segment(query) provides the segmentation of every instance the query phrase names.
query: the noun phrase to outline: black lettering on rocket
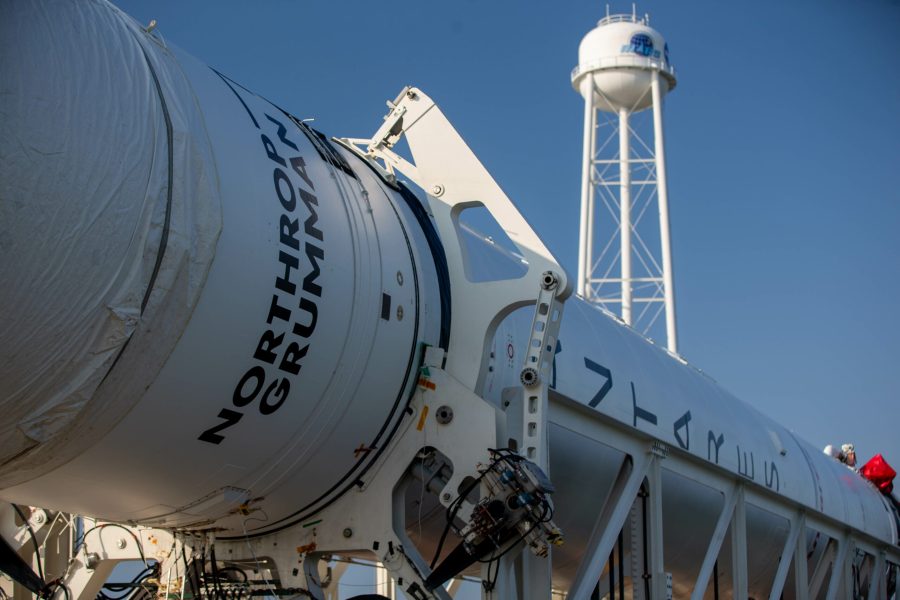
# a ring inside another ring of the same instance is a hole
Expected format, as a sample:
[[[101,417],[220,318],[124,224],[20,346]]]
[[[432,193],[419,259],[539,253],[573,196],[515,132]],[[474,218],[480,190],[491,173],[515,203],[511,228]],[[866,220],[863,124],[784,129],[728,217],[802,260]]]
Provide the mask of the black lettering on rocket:
[[[251,363],[245,372],[236,378],[230,406],[221,409],[217,415],[220,421],[199,435],[198,440],[217,445],[225,440],[225,431],[240,422],[244,414],[241,410],[255,405],[261,415],[272,415],[289,400],[292,377],[299,375],[312,344],[311,340],[318,323],[318,301],[323,294],[319,278],[326,256],[323,243],[326,236],[319,225],[318,200],[303,157],[297,155],[299,148],[289,137],[288,128],[279,120],[265,113],[265,121],[258,121],[235,89],[229,85],[259,130],[268,123],[275,128],[274,134],[260,133],[261,149],[273,164],[272,179],[272,201],[277,203],[282,212],[276,224],[279,247],[274,263],[271,297],[262,308],[266,316],[263,329],[255,345],[248,348],[248,358]]]

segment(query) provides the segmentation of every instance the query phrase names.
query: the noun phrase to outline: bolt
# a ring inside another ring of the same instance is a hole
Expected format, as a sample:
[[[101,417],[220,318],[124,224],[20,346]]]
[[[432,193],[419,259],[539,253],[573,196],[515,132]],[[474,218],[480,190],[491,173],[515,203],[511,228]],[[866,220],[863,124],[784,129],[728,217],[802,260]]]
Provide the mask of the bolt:
[[[398,285],[402,286],[404,281],[403,275],[399,270],[396,275],[396,280],[397,278]]]
[[[441,196],[444,192],[444,188],[442,185],[436,184],[431,189],[432,195],[437,196]]]
[[[442,495],[442,499],[446,502],[449,502],[451,499],[451,494],[449,493],[445,493]]]
[[[403,319],[403,313],[404,313],[402,305],[398,305],[396,311],[396,317],[399,322]]]
[[[526,367],[521,371],[520,376],[520,380],[522,384],[526,387],[532,387],[536,385],[539,381],[539,377],[538,373],[535,369],[530,367]]]
[[[37,512],[34,518],[36,524],[40,524],[44,523],[45,519],[43,512]]]
[[[439,424],[445,425],[450,423],[453,419],[454,414],[452,408],[446,405],[440,406],[436,412],[436,419]]]
[[[559,283],[556,274],[551,271],[547,271],[542,274],[542,286],[545,290],[549,291],[555,289]]]
[[[348,527],[349,528],[344,528],[342,533],[344,538],[348,538],[352,537],[353,533],[352,529]]]
[[[117,541],[116,545],[119,550],[120,548],[120,550],[125,548],[127,544],[126,540],[123,538],[119,538]]]

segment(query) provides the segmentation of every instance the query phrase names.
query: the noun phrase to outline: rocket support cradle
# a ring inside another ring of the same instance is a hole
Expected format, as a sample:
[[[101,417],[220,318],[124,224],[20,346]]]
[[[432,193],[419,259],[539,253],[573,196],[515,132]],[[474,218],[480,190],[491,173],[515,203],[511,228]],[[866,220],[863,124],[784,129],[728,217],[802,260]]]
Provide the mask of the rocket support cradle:
[[[174,545],[214,548],[222,565],[250,564],[268,556],[282,589],[305,589],[322,598],[319,559],[335,553],[374,553],[410,597],[446,597],[427,560],[450,530],[469,558],[489,560],[480,578],[496,582],[486,597],[546,598],[551,586],[582,599],[601,581],[628,585],[633,597],[702,597],[710,581],[740,597],[771,595],[850,597],[850,593],[886,594],[898,558],[895,514],[875,488],[719,388],[713,381],[569,293],[567,276],[429,97],[414,88],[404,89],[372,139],[330,141],[291,115],[176,50],[104,2],[53,5],[11,1],[0,8],[0,87],[0,238],[5,246],[2,273],[0,492],[5,500],[153,528]],[[87,565],[124,554],[87,537],[61,576],[84,598],[100,587]],[[514,244],[514,255],[459,226],[463,210],[484,205]],[[525,262],[524,277],[475,281],[472,271]],[[516,551],[524,544],[540,554],[558,537],[557,522],[567,539],[546,558]],[[397,171],[426,192],[426,207],[396,178]],[[392,150],[401,135],[410,143],[412,162]],[[187,578],[170,551],[159,562]],[[154,545],[137,536],[148,556]]]

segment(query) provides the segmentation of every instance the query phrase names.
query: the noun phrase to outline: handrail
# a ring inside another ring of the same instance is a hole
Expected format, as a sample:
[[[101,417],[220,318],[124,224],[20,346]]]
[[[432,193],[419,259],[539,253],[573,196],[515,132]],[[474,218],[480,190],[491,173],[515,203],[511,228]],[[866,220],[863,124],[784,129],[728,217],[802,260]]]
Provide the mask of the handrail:
[[[617,56],[605,57],[583,64],[579,64],[572,70],[571,77],[574,80],[583,73],[595,70],[618,67],[635,67],[658,70],[675,78],[675,67],[663,61],[655,60],[640,56],[619,55]]]
[[[618,14],[614,15],[608,15],[604,17],[598,22],[598,26],[614,23],[622,22],[626,22],[646,24],[646,19],[643,17],[639,18],[635,15],[631,14]]]

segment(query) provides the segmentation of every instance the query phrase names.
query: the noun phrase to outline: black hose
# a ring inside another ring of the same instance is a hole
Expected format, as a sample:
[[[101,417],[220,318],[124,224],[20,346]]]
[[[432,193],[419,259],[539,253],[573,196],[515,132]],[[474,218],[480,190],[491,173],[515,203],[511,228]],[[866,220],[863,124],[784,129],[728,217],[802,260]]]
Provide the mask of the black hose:
[[[618,540],[619,571],[619,596],[620,600],[624,600],[625,596],[624,585],[624,543],[623,545],[624,538],[623,531],[620,529]]]
[[[211,569],[213,577],[213,585],[217,598],[221,598],[224,600],[224,596],[222,593],[221,585],[219,579],[219,574],[217,565],[217,561],[215,553],[214,544],[211,544],[210,549]]]
[[[713,588],[714,600],[719,600],[719,590],[718,567],[718,562],[717,559],[714,563],[713,584]]]
[[[90,528],[82,534],[81,539],[76,548],[76,553],[81,546],[85,545],[86,536],[90,533],[96,530],[101,530],[108,527],[112,527],[121,529],[128,533],[135,542],[141,559],[144,564],[145,568],[150,568],[143,552],[141,541],[132,530],[122,525],[114,523],[101,523]]]
[[[106,583],[101,588],[114,592],[126,592],[117,596],[112,596],[107,594],[102,591],[98,592],[97,598],[101,600],[123,600],[133,595],[136,590],[143,589],[142,582],[157,573],[158,564],[151,567],[148,567],[139,573],[128,583]]]
[[[616,565],[615,564],[616,555],[615,552],[615,548],[613,548],[610,553],[608,561],[609,579],[609,596],[610,600],[615,600],[616,581],[615,572]]]
[[[181,553],[185,568],[185,573],[184,575],[187,581],[189,589],[193,598],[198,598],[200,594],[198,589],[199,585],[199,581],[194,566],[195,561],[193,559],[190,564],[188,562],[183,541],[182,542]]]
[[[642,577],[644,581],[645,597],[650,599],[650,582],[648,570],[649,566],[648,547],[648,530],[647,501],[648,493],[646,489],[642,489],[642,526],[643,548],[643,573]]]

